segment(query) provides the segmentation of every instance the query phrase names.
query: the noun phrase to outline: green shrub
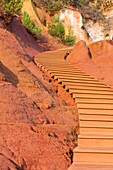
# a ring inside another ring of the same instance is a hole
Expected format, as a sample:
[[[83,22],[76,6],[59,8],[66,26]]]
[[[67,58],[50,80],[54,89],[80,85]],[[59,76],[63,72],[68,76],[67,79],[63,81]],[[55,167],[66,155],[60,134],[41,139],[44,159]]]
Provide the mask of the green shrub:
[[[64,39],[65,31],[64,27],[62,23],[59,18],[60,17],[55,17],[51,20],[53,21],[49,24],[48,28],[49,30],[49,34],[53,36],[57,37],[61,40],[63,40]]]
[[[63,0],[65,1],[61,0],[32,0],[35,4],[37,7],[43,6],[44,9],[52,15],[56,14],[54,13],[60,10],[65,6],[63,5],[70,5],[75,1],[73,0]]]
[[[54,1],[48,0],[45,5],[46,10],[52,14],[57,11],[58,11],[63,8],[63,5],[62,0]]]
[[[35,24],[31,19],[29,15],[29,13],[28,15],[25,11],[24,14],[22,18],[22,21],[27,30],[35,37],[37,38],[40,34],[41,33],[41,29],[37,26]]]
[[[69,46],[73,46],[75,43],[75,36],[74,36],[70,34],[69,35],[68,34],[64,40],[64,44],[68,45]]]
[[[104,15],[100,12],[99,8],[98,10],[95,3],[92,2],[94,1],[86,0],[87,1],[83,0],[77,0],[76,3],[77,8],[78,8],[81,13],[83,18],[84,18],[86,22],[89,20],[91,20],[95,22],[99,21],[103,21],[104,19]]]
[[[48,31],[50,35],[55,36],[57,39],[58,37],[60,41],[65,44],[69,46],[73,46],[75,43],[75,37],[74,36],[70,34],[65,37],[65,31],[63,23],[60,21],[59,17],[54,17],[48,27]]]
[[[0,5],[0,11],[1,11],[4,18],[7,22],[11,22],[9,21],[11,20],[13,16],[15,16],[19,15],[20,11],[22,7],[22,1],[20,0],[1,0]]]

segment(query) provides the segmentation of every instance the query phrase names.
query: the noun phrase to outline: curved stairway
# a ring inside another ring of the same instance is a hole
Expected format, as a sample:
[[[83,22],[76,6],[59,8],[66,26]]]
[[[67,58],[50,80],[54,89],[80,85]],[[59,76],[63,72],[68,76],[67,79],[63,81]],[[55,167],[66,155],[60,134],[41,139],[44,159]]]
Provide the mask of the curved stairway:
[[[68,91],[74,100],[77,105],[78,112],[79,114],[80,134],[78,137],[78,147],[74,149],[73,163],[69,169],[70,170],[113,170],[113,90],[109,87],[87,74],[83,71],[79,69],[74,67],[72,64],[68,64],[64,59],[65,54],[69,50],[58,50],[60,51],[48,52],[42,53],[36,57],[35,61],[38,66],[43,70],[47,72],[51,77],[58,81],[64,87],[66,91]]]

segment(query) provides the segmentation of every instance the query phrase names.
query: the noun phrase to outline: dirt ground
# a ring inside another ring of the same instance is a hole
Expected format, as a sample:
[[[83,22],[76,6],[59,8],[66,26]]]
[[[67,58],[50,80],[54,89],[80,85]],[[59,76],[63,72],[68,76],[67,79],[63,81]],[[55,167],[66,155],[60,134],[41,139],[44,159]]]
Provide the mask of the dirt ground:
[[[65,95],[61,97],[55,92],[56,88],[49,81],[48,77],[43,73],[37,67],[33,61],[34,56],[41,52],[49,50],[54,50],[63,47],[63,46],[46,38],[42,41],[40,36],[40,40],[38,42],[27,32],[18,19],[14,18],[13,22],[8,26],[8,30],[3,28],[3,22],[0,31],[0,101],[1,105],[0,110],[0,169],[3,170],[9,169],[14,170],[60,170],[58,169],[66,170],[70,166],[72,159],[72,152],[74,148],[77,144],[77,137],[78,119],[77,110],[71,99],[69,104],[65,99]]]

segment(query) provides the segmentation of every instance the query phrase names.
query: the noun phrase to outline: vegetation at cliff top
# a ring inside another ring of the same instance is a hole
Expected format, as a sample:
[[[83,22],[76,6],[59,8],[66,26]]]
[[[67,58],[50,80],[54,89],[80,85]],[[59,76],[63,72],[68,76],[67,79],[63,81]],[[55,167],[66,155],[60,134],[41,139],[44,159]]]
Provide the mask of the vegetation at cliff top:
[[[64,27],[62,23],[59,18],[60,17],[53,17],[50,24],[48,25],[49,33],[53,36],[60,38],[60,40],[63,40],[64,39],[65,31]]]
[[[6,21],[6,22],[10,22],[13,16],[15,16],[19,15],[20,11],[22,7],[22,1],[20,0],[9,0],[11,1],[7,0],[1,0],[0,5],[0,11],[2,14],[2,15]]]
[[[24,12],[24,14],[22,18],[22,21],[27,30],[36,38],[38,38],[39,34],[40,36],[41,30],[36,24],[35,26],[35,24],[31,19],[28,13],[26,12]]]
[[[112,0],[100,0],[102,1],[98,0],[32,0],[36,6],[40,8],[41,7],[43,7],[50,15],[54,16],[54,14],[62,9],[67,6],[72,6],[80,11],[84,19],[88,20],[89,19],[95,22],[99,20],[104,22],[105,18],[103,14],[103,11],[108,10],[113,6],[113,2],[110,1]]]
[[[60,10],[66,5],[72,5],[74,1],[75,0],[33,0],[33,2],[34,2],[36,6],[40,8],[42,5],[44,9],[52,15],[54,15],[54,13]]]

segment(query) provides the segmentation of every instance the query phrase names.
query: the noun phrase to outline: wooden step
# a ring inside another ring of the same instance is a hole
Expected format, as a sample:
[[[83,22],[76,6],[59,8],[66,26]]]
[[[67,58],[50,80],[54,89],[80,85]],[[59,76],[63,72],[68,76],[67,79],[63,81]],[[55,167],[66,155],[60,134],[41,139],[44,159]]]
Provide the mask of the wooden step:
[[[91,108],[93,109],[89,108],[90,109],[84,108],[79,108],[78,110],[79,114],[90,114],[88,115],[93,114],[103,114],[101,115],[105,114],[112,115],[113,113],[113,109],[103,109]]]
[[[74,75],[76,76],[77,75],[88,77],[89,77],[89,75],[79,71],[79,72],[75,70],[75,69],[71,71],[69,70],[62,70],[61,72],[61,69],[53,69],[51,70],[52,69],[48,70],[48,73],[53,74],[66,74],[64,75],[68,74],[71,75],[69,74]]]
[[[51,75],[55,80],[60,78],[67,79],[71,79],[71,78],[75,80],[80,80],[87,81],[91,81],[95,82],[95,80],[89,77],[79,76],[79,75],[75,77],[74,76],[64,75],[66,76],[59,75],[59,76],[51,74],[53,75]]]
[[[74,91],[76,89],[80,90],[78,89],[82,90],[80,89],[85,90],[91,90],[94,91],[92,90],[99,91],[109,91],[113,92],[113,90],[112,89],[108,87],[105,87],[101,86],[103,87],[99,86],[101,87],[97,86],[90,86],[78,85],[74,84],[76,85],[65,85],[65,89],[70,89],[68,90]],[[82,76],[81,75],[81,77],[82,77]]]
[[[95,80],[94,79],[94,78],[91,77],[86,75],[83,75],[75,73],[71,73],[71,76],[70,74],[70,73],[61,73],[63,72],[59,73],[55,73],[51,71],[50,75],[52,76],[65,77],[72,77],[72,76],[78,78],[79,77],[84,79],[84,78],[88,79],[87,78]]]
[[[111,94],[112,95],[108,94],[104,94],[100,93],[102,94],[95,93],[91,92],[93,93],[83,93],[79,92],[75,93],[76,92],[72,93],[72,95],[73,99],[78,98],[89,98],[96,99],[94,98],[99,99],[113,99],[113,95]]]
[[[37,58],[44,57],[44,58],[47,57],[45,58],[50,57],[55,57],[53,56],[59,54],[57,55],[60,57],[70,50],[72,49],[70,48],[68,49],[59,49],[56,51],[50,51],[42,52],[42,53],[37,55]],[[53,55],[53,54],[54,54],[55,55]]]
[[[55,58],[57,55],[57,57],[62,58],[62,56],[63,56],[69,51],[67,50],[58,50],[60,51],[56,50],[58,51],[47,51],[37,55],[37,59],[41,58],[45,57],[43,58],[48,58],[49,57],[50,58]],[[55,56],[55,57],[54,57],[54,56]]]
[[[84,87],[76,86],[75,84],[75,87],[71,87],[67,88],[70,90],[68,91],[74,92],[78,92],[76,91],[81,92],[85,92],[89,91],[90,92],[94,91],[101,92],[99,91],[105,92],[109,92],[113,93],[113,90],[108,87],[103,88],[99,87],[101,88],[97,87],[99,88],[95,87],[97,88],[93,87]]]
[[[67,79],[71,80],[69,79],[75,80],[79,80],[87,82],[94,82],[98,83],[98,81],[89,77],[88,78],[84,77],[80,77],[76,76],[78,77],[72,76],[66,75],[68,76],[64,75],[65,76],[59,75],[53,75],[52,77],[56,80],[57,79],[61,79],[59,78],[67,80]]]
[[[72,67],[70,67],[66,64],[64,63],[60,64],[60,66],[57,64],[50,64],[52,63],[48,64],[50,65],[41,63],[39,64],[42,65],[43,68],[52,68],[50,67],[57,68],[63,68],[64,67],[70,69]]]
[[[57,66],[48,66],[47,69],[49,71],[57,71],[55,70],[60,71],[67,71],[74,72],[78,72],[82,74],[82,73],[85,74],[87,74],[83,71],[80,70],[82,69],[75,68],[71,67],[73,68],[68,67],[64,68],[66,67],[60,67],[60,68]],[[40,65],[39,63],[38,65]]]
[[[47,66],[49,67],[45,66],[41,65],[42,64],[37,64],[38,67],[48,72],[49,71],[55,70],[64,71],[70,71],[81,74],[86,74],[83,72],[80,71],[82,70],[76,69],[65,67],[60,67],[60,68],[57,66]]]
[[[98,85],[98,83],[92,84],[94,83],[84,82],[72,82],[66,81],[62,81],[62,86],[77,86],[78,88],[78,86],[82,87],[86,87],[95,88],[93,87],[98,88],[110,88],[104,85],[106,84],[99,83]]]
[[[35,60],[37,64],[42,70],[47,71],[50,76],[64,87],[66,91],[70,93],[74,100],[77,105],[79,115],[80,125],[80,134],[78,138],[78,143],[79,147],[74,150],[74,162],[71,168],[75,168],[73,170],[97,170],[109,170],[113,169],[113,149],[112,145],[113,141],[113,90],[111,89],[103,83],[88,75],[83,71],[81,69],[75,68],[73,64],[68,64],[64,59],[65,54],[68,50],[64,51],[52,52],[48,52],[40,54]]]
[[[56,58],[57,55],[57,58],[64,58],[64,55],[68,52],[64,50],[65,51],[60,51],[62,50],[58,51],[49,51],[41,53],[37,55],[36,59],[45,58],[45,59],[48,58],[52,58],[50,59],[55,58]]]
[[[59,61],[49,62],[51,61],[41,61],[37,62],[39,63],[43,66],[49,67],[48,68],[52,66],[53,67],[62,68],[66,67],[65,68],[71,69],[73,66],[68,64],[64,61],[65,62],[60,62],[60,63],[59,65]],[[76,71],[76,69],[77,68],[72,68],[75,69]],[[81,69],[77,69],[78,70],[79,70]]]
[[[99,90],[95,89],[97,90],[93,89],[81,89],[77,88],[79,89],[75,88],[77,89],[69,89],[69,93],[72,94],[72,93],[79,94],[79,93],[82,94],[98,94],[98,95],[100,94],[105,95],[103,94],[107,95],[105,94],[109,95],[113,95],[113,91],[111,90]]]
[[[84,126],[80,125],[80,134],[92,134],[105,135],[113,135],[113,128],[112,127],[100,126],[95,126],[97,127],[90,125],[92,126],[85,126],[87,125]]]
[[[106,121],[102,120],[97,120],[91,119],[93,120],[89,119],[80,119],[80,126],[87,126],[85,127],[95,126],[93,127],[99,126],[104,127],[102,126],[109,127],[113,128],[113,121],[111,120],[104,120]]]
[[[59,58],[64,58],[64,55],[68,52],[64,50],[63,51],[61,50],[59,51],[50,51],[44,52],[40,54],[37,55],[36,59],[45,58],[56,58],[56,56]]]
[[[76,73],[83,74],[87,75],[85,72],[80,70],[81,69],[75,68],[69,68],[61,67],[63,68],[53,67],[51,66],[47,68],[47,71],[54,71],[67,72],[71,72]]]
[[[105,119],[112,120],[113,120],[113,114],[110,115],[106,114],[79,114],[79,119],[85,119],[89,118],[93,120],[93,119],[96,120],[94,119],[99,120],[101,119],[102,120],[107,120]]]
[[[39,63],[43,65],[44,66],[58,66],[61,67],[62,66],[66,66],[70,68],[70,67],[66,62],[62,62],[64,61],[62,60],[63,61],[59,60],[50,61],[52,60],[47,60],[45,61],[40,61]],[[59,62],[61,63],[60,66],[59,66]]]
[[[64,59],[64,55],[65,56],[67,52],[65,51],[60,51],[59,53],[55,52],[51,53],[47,53],[45,52],[38,55],[35,59],[35,60],[39,60],[44,58],[45,59],[49,59],[53,60],[54,59],[59,59],[57,58],[62,59]],[[65,62],[67,61],[65,60],[64,60]]]
[[[77,73],[77,70],[80,74],[81,72],[81,70],[77,69],[73,69],[73,68],[66,66],[68,65],[62,65],[60,66],[56,65],[52,65],[48,66],[41,64],[43,65],[39,65],[39,66],[41,69],[45,69],[46,71],[51,70],[52,70],[52,68],[56,70],[56,69],[67,70],[73,70],[71,71],[75,70]]]
[[[100,147],[94,148],[96,147],[92,148],[94,147],[89,148],[91,147],[78,147],[74,149],[74,154],[73,161],[76,162],[90,162],[96,165],[97,164],[104,164],[113,165],[113,147],[109,148],[111,147],[108,147],[104,148],[106,147],[98,148]]]
[[[89,162],[83,163],[85,162],[75,162],[77,163],[73,163],[68,169],[69,170],[113,170],[113,166],[112,165],[108,165],[104,164],[103,165],[99,164],[94,165],[92,162],[92,164],[90,163],[89,165]]]
[[[39,56],[36,58],[37,62],[38,60],[42,60],[45,59],[45,60],[51,59],[51,60],[54,60],[54,59],[63,59],[64,61],[67,62],[64,60],[64,57],[63,57],[65,55],[65,52],[61,52],[61,55],[59,55],[59,53],[55,53],[54,51],[53,54],[50,54],[50,53],[44,53],[44,55],[41,55],[40,57]],[[54,55],[53,55],[54,54]],[[62,56],[63,55],[63,56]]]
[[[104,98],[100,99],[96,98],[89,98],[85,97],[81,98],[78,97],[75,102],[77,103],[81,102],[88,103],[106,103],[104,104],[109,103],[113,103],[113,99],[108,99]]]
[[[77,105],[78,110],[79,109],[81,108],[84,109],[82,108],[87,109],[94,109],[92,108],[97,109],[113,109],[113,103],[88,103],[82,102],[78,102]]]
[[[38,60],[36,61],[47,63],[49,62],[47,61],[51,62],[58,61],[68,63],[63,59],[65,58],[59,57],[53,57],[55,58],[51,57],[45,58],[46,57],[41,57],[36,59]]]
[[[74,82],[76,86],[76,83],[81,83],[85,84],[85,83],[94,85],[95,84],[100,85],[98,84],[102,85],[102,83],[101,82],[88,80],[82,79],[78,79],[76,78],[72,79],[68,78],[70,79],[62,78],[58,78],[58,82],[62,82],[63,84],[63,81],[66,85],[66,82]]]
[[[93,134],[91,133],[87,134],[79,135],[78,140],[79,147],[98,147],[96,146],[101,147],[107,147],[108,146],[112,148],[113,146],[113,136],[111,135],[99,135],[95,134],[91,135]]]

